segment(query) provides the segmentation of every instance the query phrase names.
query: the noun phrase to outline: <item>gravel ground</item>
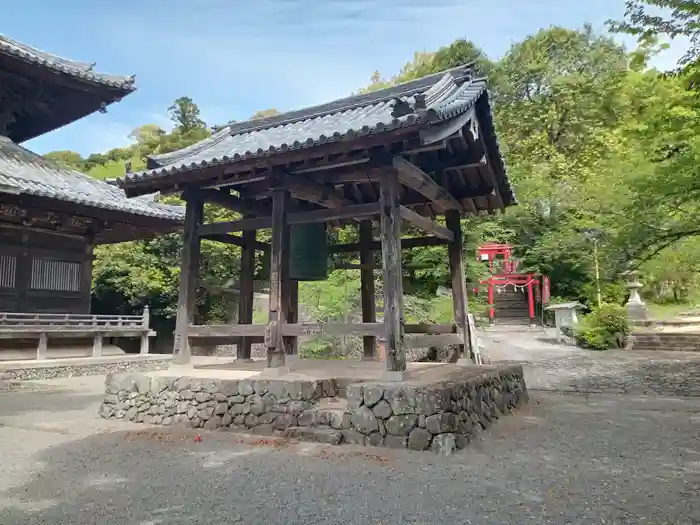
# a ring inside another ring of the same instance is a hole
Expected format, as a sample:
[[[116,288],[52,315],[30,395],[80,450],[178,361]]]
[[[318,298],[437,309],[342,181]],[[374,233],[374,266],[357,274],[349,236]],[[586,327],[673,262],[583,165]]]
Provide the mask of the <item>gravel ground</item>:
[[[602,352],[591,351],[572,346],[554,344],[540,337],[538,332],[530,333],[517,332],[507,333],[489,333],[482,336],[485,348],[484,355],[493,362],[510,362],[523,364],[528,389],[564,392],[649,394],[680,397],[700,397],[700,354],[696,352],[614,350]]]
[[[194,431],[154,428],[101,420],[96,416],[103,385],[100,376],[25,383],[19,389],[0,393],[0,524],[52,524],[168,525],[269,524],[499,524],[688,524],[700,522],[700,403],[698,399],[604,394],[588,395],[533,392],[529,406],[503,419],[464,452],[445,459],[428,453],[323,446],[255,438],[224,432],[201,432],[202,442],[194,442]]]

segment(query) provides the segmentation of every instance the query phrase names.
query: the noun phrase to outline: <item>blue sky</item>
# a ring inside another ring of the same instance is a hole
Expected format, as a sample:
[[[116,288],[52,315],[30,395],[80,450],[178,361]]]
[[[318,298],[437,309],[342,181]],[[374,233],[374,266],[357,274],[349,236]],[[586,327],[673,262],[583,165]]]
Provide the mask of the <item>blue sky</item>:
[[[96,61],[98,71],[137,76],[138,91],[108,109],[108,113],[93,115],[26,143],[38,153],[67,148],[85,155],[128,144],[128,133],[140,124],[155,123],[168,128],[167,108],[174,99],[185,94],[197,102],[207,123],[214,124],[246,119],[257,110],[273,107],[283,111],[347,95],[365,84],[375,69],[388,76],[395,73],[416,51],[433,50],[458,38],[469,38],[494,58],[502,56],[511,44],[550,24],[578,28],[587,21],[600,28],[609,17],[620,18],[624,9],[624,0],[490,0],[483,2],[464,0],[262,0],[247,4],[230,0],[121,0],[113,3],[90,0],[26,0],[3,4],[1,32],[10,37],[58,55],[87,62]],[[671,67],[682,50],[677,45],[657,60],[657,67]]]

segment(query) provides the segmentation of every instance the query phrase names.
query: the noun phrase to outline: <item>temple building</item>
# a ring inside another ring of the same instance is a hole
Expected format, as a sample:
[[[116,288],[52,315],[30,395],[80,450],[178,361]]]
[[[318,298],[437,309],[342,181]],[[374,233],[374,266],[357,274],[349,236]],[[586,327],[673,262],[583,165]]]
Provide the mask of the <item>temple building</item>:
[[[286,356],[296,352],[298,336],[321,333],[363,336],[365,358],[385,357],[387,373],[400,376],[406,369],[406,349],[453,345],[459,347],[462,358],[478,361],[470,344],[461,217],[501,212],[516,202],[508,179],[495,132],[486,81],[469,64],[392,87],[262,119],[229,124],[201,142],[178,151],[151,157],[145,172],[129,174],[118,182],[128,195],[136,197],[162,191],[182,193],[187,205],[174,353],[175,363],[189,364],[191,339],[205,338],[239,343],[239,358],[250,358],[250,342],[265,342],[269,370],[284,373]],[[402,251],[425,245],[444,246],[451,273],[454,321],[441,325],[411,325],[405,322],[402,277]],[[197,286],[201,239],[242,245],[240,295],[238,324],[194,325],[194,294]],[[361,273],[362,323],[308,324],[298,322],[298,282],[325,279],[332,253],[357,253]],[[255,251],[270,252],[270,294],[268,323],[253,324],[252,313]],[[203,203],[213,203],[242,214],[241,220],[204,224]],[[357,243],[330,244],[329,229],[351,224],[357,228]],[[376,322],[374,269],[382,269],[383,322]],[[271,228],[271,243],[263,243],[255,237],[257,231]]]
[[[183,207],[159,204],[151,198],[128,199],[119,188],[76,171],[62,167],[23,147],[21,143],[49,132],[95,112],[106,112],[106,107],[135,91],[134,78],[102,74],[95,71],[94,65],[72,61],[43,52],[0,35],[0,337],[6,340],[15,336],[41,338],[38,355],[46,351],[46,333],[60,335],[51,315],[63,314],[64,331],[70,323],[84,327],[91,322],[69,316],[89,314],[93,255],[93,247],[98,244],[114,243],[156,236],[179,229],[185,216]],[[143,320],[139,315],[132,323],[142,328]],[[54,326],[42,332],[42,325]],[[97,316],[89,316],[97,324]]]

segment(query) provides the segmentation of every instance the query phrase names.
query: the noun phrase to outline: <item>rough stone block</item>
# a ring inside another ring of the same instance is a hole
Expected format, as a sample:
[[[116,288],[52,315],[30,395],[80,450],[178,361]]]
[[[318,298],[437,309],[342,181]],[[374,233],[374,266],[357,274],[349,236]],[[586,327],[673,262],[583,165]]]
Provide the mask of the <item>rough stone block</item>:
[[[211,417],[204,423],[203,428],[208,429],[216,429],[222,426],[222,417],[217,415],[214,415]]]
[[[270,424],[274,422],[278,415],[278,414],[271,412],[266,412],[268,413],[261,414],[257,419],[258,424]]]
[[[444,412],[450,409],[452,401],[452,393],[451,389],[445,388],[416,388],[414,392],[416,413],[420,415],[429,416],[440,412]]]
[[[455,438],[454,434],[449,433],[445,433],[434,436],[432,441],[431,448],[435,453],[442,455],[451,455],[456,449],[456,445]]]
[[[228,397],[228,404],[231,406],[236,404],[240,404],[244,402],[246,398],[244,396],[240,395],[233,395]]]
[[[408,443],[408,448],[412,450],[422,451],[428,449],[433,437],[431,433],[425,429],[421,428],[414,428],[411,432],[409,436]]]
[[[302,413],[307,410],[310,410],[314,406],[312,402],[306,401],[291,401],[288,403],[279,407],[284,409],[283,411],[289,414],[296,416]]]
[[[352,384],[347,386],[346,393],[348,405],[349,409],[359,408],[363,403],[363,386],[360,384]]]
[[[408,447],[408,437],[404,436],[397,436],[387,435],[384,439],[384,445],[389,448],[404,449]]]
[[[426,418],[426,429],[433,434],[439,434],[453,432],[457,430],[459,419],[457,415],[452,413],[439,413]]]
[[[414,390],[398,386],[391,387],[387,387],[384,397],[389,403],[392,409],[394,415],[412,414],[416,413],[416,400],[414,396]]]
[[[371,434],[365,438],[365,445],[370,446],[380,446],[384,445],[384,436],[378,432]]]
[[[363,398],[364,404],[370,408],[374,407],[378,403],[382,400],[384,393],[384,387],[381,385],[374,385],[370,384],[365,386],[362,390],[363,394]]]
[[[243,380],[238,382],[238,394],[243,396],[247,396],[251,395],[255,393],[254,386],[254,382],[251,380]]]
[[[369,408],[365,406],[360,407],[352,410],[351,421],[352,427],[363,434],[368,435],[379,430],[377,419]]]
[[[323,379],[322,382],[322,397],[336,397],[338,394],[338,389],[337,385],[336,380],[332,379]]]
[[[372,411],[377,418],[383,419],[387,419],[391,417],[393,413],[392,409],[388,402],[384,400],[380,400],[372,409]]]
[[[290,414],[278,414],[274,421],[273,428],[276,430],[283,430],[289,427],[293,426],[297,426],[297,417]]]
[[[214,410],[212,407],[206,407],[199,409],[197,412],[197,417],[198,417],[202,420],[207,420],[211,418],[213,414]]]
[[[319,414],[316,409],[312,409],[305,411],[298,416],[298,423],[299,427],[315,426],[319,424],[320,419]]]
[[[365,444],[365,435],[353,429],[342,430],[343,437],[345,442],[349,444]]]
[[[330,444],[333,445],[339,445],[343,439],[343,435],[341,431],[320,427],[313,428],[307,427],[288,427],[285,431],[285,437],[295,438],[306,441]]]
[[[250,413],[255,415],[259,415],[263,414],[266,410],[265,404],[261,396],[257,394],[253,394],[247,398],[247,402],[250,403]]]
[[[396,415],[391,417],[385,421],[386,431],[388,435],[401,436],[408,436],[418,423],[418,416],[411,414],[405,414],[403,415]]]

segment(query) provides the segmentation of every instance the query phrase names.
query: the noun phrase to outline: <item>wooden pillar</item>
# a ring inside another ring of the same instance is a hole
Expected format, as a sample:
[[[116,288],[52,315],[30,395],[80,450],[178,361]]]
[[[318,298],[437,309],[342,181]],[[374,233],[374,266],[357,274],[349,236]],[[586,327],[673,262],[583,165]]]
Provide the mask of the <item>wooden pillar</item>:
[[[272,233],[271,238],[269,310],[269,321],[266,335],[267,357],[267,367],[272,368],[280,368],[285,366],[285,354],[284,343],[281,333],[281,327],[285,320],[285,306],[283,302],[283,283],[289,267],[288,232],[287,215],[290,197],[289,191],[277,187],[273,192]]]
[[[142,315],[142,327],[144,330],[140,338],[140,354],[149,354],[149,343],[150,321],[150,309],[148,305],[145,305]]]
[[[401,251],[401,227],[399,211],[399,178],[396,170],[390,169],[382,174],[380,186],[380,218],[384,298],[384,319],[386,343],[386,364],[388,372],[402,372],[406,370],[406,354],[403,345],[403,328],[404,322],[403,307]]]
[[[99,333],[93,336],[93,340],[92,357],[101,357],[103,348],[103,336]]]
[[[187,333],[189,325],[193,323],[195,314],[197,283],[199,271],[201,241],[197,231],[203,220],[203,201],[195,195],[187,195],[186,212],[183,236],[183,246],[180,271],[180,278],[173,353],[173,364],[180,365],[189,365],[191,361],[191,350]]]
[[[372,269],[374,261],[372,250],[372,220],[362,220],[359,226],[361,277],[361,296],[362,318],[363,323],[372,323],[376,322],[375,288],[374,273]],[[374,359],[376,352],[376,337],[372,336],[363,336],[363,344],[364,350],[363,355],[365,359]]]
[[[471,347],[468,318],[468,304],[463,256],[461,223],[458,210],[447,210],[446,215],[446,226],[454,233],[454,241],[448,245],[448,253],[451,277],[454,319],[457,329],[457,333],[463,338],[464,344],[460,346],[460,356],[474,360],[474,351]]]
[[[47,334],[42,331],[39,336],[37,347],[36,360],[43,360],[47,358],[48,349]]]
[[[286,307],[285,318],[287,323],[292,324],[296,324],[298,321],[299,306],[298,301],[299,285],[299,281],[289,279],[285,279],[284,288],[285,303]],[[283,338],[287,355],[297,355],[298,351],[298,337],[294,336],[288,336]]]
[[[533,279],[533,275],[528,275],[527,291],[528,295],[528,308],[530,324],[533,325],[535,324],[535,313],[534,300]]]
[[[253,320],[254,294],[255,249],[256,236],[257,230],[249,230],[242,233],[243,247],[242,246],[240,275],[238,324],[252,324]],[[242,360],[247,360],[251,359],[251,350],[252,340],[248,337],[241,337],[237,346],[237,359]]]

